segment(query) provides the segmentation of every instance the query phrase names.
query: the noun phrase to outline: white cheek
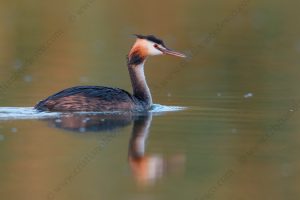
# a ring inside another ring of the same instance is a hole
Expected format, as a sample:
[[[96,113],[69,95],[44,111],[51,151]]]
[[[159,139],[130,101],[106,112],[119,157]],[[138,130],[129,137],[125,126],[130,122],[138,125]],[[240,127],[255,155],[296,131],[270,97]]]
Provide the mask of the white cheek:
[[[163,53],[154,47],[154,43],[149,42],[147,45],[148,53],[148,54],[153,56],[156,55],[160,55]]]

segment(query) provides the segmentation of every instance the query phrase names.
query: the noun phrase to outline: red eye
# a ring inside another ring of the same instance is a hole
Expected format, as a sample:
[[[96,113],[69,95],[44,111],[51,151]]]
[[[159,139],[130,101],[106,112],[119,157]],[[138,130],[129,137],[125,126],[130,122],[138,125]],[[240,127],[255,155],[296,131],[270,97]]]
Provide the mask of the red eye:
[[[158,48],[158,45],[156,44],[153,45],[155,46],[153,47]]]

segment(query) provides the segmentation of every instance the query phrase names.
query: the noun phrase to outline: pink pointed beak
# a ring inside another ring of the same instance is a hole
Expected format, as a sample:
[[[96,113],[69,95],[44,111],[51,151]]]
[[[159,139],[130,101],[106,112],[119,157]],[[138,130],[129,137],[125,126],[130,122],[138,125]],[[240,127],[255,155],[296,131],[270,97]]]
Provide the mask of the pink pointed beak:
[[[170,49],[164,49],[162,50],[161,50],[164,54],[171,55],[183,58],[186,58],[186,55],[182,53],[175,51],[174,51]]]
[[[163,53],[163,54],[170,55],[178,57],[185,58],[187,57],[185,54],[172,50],[168,48],[161,48],[157,46],[155,47]]]

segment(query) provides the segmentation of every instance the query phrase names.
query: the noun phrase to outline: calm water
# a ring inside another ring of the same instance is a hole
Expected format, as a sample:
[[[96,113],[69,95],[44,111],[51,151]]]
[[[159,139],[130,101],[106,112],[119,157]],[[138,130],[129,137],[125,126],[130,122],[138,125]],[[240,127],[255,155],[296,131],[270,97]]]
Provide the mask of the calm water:
[[[246,200],[285,199],[299,199],[300,170],[299,145],[299,118],[300,94],[298,84],[300,72],[300,55],[299,1],[284,2],[263,0],[259,1],[198,1],[194,0],[180,1],[129,2],[101,1],[11,1],[0,5],[0,199],[47,199],[75,200],[88,199],[137,199],[141,200],[160,199],[189,199],[193,200],[210,199]],[[103,85],[123,88],[131,92],[125,57],[134,40],[132,33],[154,34],[164,39],[166,45],[189,55],[187,60],[169,57],[156,57],[148,60],[145,71],[155,104],[184,107],[180,109],[160,106],[155,112],[134,115],[127,113],[102,114],[96,113],[83,114],[37,113],[31,109],[37,101],[61,89],[75,85]]]

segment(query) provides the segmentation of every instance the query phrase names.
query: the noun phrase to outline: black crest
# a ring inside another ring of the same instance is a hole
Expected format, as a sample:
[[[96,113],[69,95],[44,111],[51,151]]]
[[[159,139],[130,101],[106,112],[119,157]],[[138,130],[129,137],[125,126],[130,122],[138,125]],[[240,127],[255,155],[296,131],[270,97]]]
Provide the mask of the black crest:
[[[161,45],[165,47],[164,42],[160,39],[156,37],[153,35],[145,35],[135,34],[136,37],[141,39],[145,39]]]

